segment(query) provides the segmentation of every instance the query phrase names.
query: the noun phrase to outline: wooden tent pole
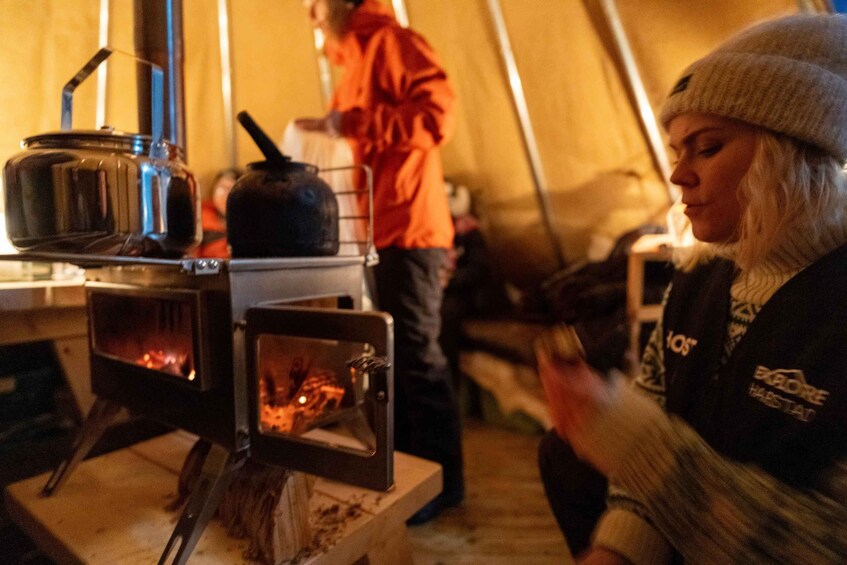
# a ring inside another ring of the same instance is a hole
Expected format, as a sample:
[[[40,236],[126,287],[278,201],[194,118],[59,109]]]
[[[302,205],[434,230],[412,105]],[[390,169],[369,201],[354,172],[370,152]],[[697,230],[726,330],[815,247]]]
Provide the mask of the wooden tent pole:
[[[94,125],[98,129],[106,124],[106,106],[107,84],[107,65],[100,65],[97,70],[96,120]],[[109,5],[109,0],[101,0],[100,3],[98,41],[98,49],[109,46],[110,42],[109,29],[109,18],[110,14]]]
[[[410,22],[408,12],[406,8],[405,0],[392,0],[392,6],[394,11],[395,17],[400,25],[405,28],[409,28]]]
[[[229,0],[218,0],[218,19],[222,99],[223,107],[224,145],[229,151],[229,167],[236,167],[238,163],[237,156],[237,145],[235,141],[235,110],[233,88],[233,78],[230,15],[231,6]]]
[[[332,73],[329,61],[324,52],[324,48],[325,38],[323,32],[318,28],[314,28],[313,31],[314,44],[316,52],[323,103],[324,108],[328,108],[334,89]]]
[[[669,202],[675,202],[679,195],[679,191],[670,181],[671,170],[666,149],[661,135],[656,117],[651,106],[637,65],[625,31],[622,25],[615,0],[601,0],[601,4],[604,15],[615,42],[617,50],[623,64],[628,84],[635,99],[639,118],[646,133],[653,157],[666,185]]]
[[[551,213],[551,207],[548,196],[547,182],[540,156],[537,143],[529,113],[525,95],[503,15],[499,0],[488,0],[488,7],[496,30],[499,48],[508,75],[513,101],[521,126],[524,147],[529,160],[534,181],[536,194],[541,211],[544,224],[559,268],[565,268],[566,262],[559,241],[553,228]]]

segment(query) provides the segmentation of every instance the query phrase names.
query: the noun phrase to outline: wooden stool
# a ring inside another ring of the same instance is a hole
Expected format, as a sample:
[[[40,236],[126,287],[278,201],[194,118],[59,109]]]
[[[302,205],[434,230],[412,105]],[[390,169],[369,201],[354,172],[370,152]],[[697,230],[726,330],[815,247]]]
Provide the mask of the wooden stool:
[[[179,430],[81,463],[57,495],[45,499],[39,495],[50,474],[41,475],[7,486],[6,501],[10,516],[50,558],[60,563],[75,563],[121,565],[157,562],[180,515],[164,510],[167,503],[175,497],[178,477],[184,459],[197,437]],[[382,493],[318,478],[310,502],[313,530],[321,536],[322,546],[297,564],[345,565],[361,560],[373,565],[412,562],[405,521],[441,491],[441,469],[439,464],[395,451],[394,460],[395,487],[388,492]],[[221,522],[213,519],[206,528],[188,561],[212,565],[252,564],[246,557],[247,541],[228,537]]]

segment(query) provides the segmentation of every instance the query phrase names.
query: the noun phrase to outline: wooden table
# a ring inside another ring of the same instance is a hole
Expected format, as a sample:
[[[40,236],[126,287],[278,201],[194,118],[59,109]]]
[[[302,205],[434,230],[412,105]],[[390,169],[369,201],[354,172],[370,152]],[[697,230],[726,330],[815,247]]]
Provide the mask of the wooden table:
[[[63,280],[13,281],[0,282],[0,346],[41,341],[51,341],[66,380],[75,401],[76,417],[81,421],[91,408],[95,399],[90,389],[90,368],[88,352],[88,327],[85,301],[84,278],[79,275],[73,278]]]
[[[49,557],[60,563],[125,565],[157,562],[180,516],[163,508],[175,496],[178,476],[185,457],[196,437],[184,432],[174,432],[82,463],[54,497],[42,498],[39,494],[49,476],[45,474],[10,485],[5,491],[9,515]],[[395,486],[390,492],[382,493],[318,478],[310,504],[313,525],[318,525],[331,509],[342,513],[352,507],[362,510],[356,517],[343,521],[343,529],[323,537],[327,545],[298,563],[314,565],[341,565],[353,563],[366,556],[370,565],[412,563],[411,552],[404,522],[441,490],[441,469],[438,464],[395,451]],[[244,557],[248,541],[229,538],[220,522],[213,519],[206,528],[188,563],[215,565],[250,564]]]

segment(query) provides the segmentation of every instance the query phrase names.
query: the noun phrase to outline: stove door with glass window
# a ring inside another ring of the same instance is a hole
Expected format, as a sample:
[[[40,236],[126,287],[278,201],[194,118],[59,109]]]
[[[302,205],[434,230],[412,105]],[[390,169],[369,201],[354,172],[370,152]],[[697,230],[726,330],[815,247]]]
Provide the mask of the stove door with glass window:
[[[393,484],[393,319],[386,313],[333,309],[273,306],[250,308],[246,315],[246,350],[251,456],[262,461],[377,490],[386,490]]]

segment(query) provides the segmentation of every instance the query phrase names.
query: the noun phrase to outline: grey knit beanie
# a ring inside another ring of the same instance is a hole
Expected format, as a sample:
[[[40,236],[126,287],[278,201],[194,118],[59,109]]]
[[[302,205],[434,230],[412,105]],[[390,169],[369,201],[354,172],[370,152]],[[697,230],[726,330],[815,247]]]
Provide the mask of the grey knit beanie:
[[[755,25],[732,37],[708,55],[690,65],[684,72],[661,109],[660,119],[665,128],[674,116],[688,112],[704,112],[737,119],[794,137],[824,149],[842,161],[847,161],[847,15],[802,14],[785,17]]]

